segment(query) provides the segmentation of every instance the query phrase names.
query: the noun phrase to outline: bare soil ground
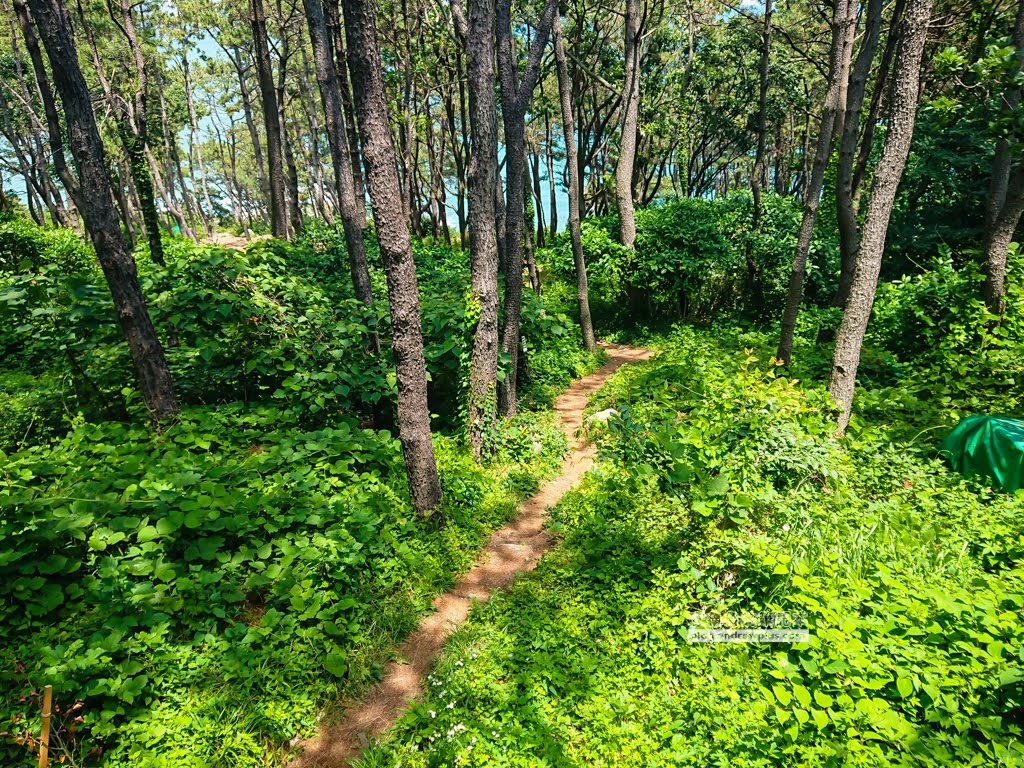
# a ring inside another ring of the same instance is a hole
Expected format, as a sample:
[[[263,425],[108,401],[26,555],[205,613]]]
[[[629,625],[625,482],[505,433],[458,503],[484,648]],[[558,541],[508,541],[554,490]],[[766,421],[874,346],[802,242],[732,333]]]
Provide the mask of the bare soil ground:
[[[571,446],[563,462],[560,474],[522,504],[516,518],[493,534],[474,567],[461,578],[452,590],[437,597],[433,603],[435,612],[428,616],[398,649],[397,658],[385,667],[383,678],[361,699],[341,708],[338,718],[325,718],[316,736],[304,744],[301,753],[290,763],[290,768],[337,768],[350,765],[369,744],[369,740],[391,726],[403,714],[408,701],[422,695],[422,679],[428,674],[445,641],[466,618],[474,600],[486,600],[494,591],[507,587],[519,574],[533,569],[540,558],[554,543],[543,527],[546,508],[555,504],[592,466],[596,449],[580,437],[583,412],[589,398],[621,365],[647,359],[651,354],[648,350],[624,345],[607,345],[608,362],[598,370],[571,385],[556,401],[554,406]]]
[[[239,250],[244,249],[253,242],[265,239],[269,239],[270,235],[254,235],[250,241],[244,237],[228,233],[216,233],[212,238],[207,239],[205,242],[227,248]]]

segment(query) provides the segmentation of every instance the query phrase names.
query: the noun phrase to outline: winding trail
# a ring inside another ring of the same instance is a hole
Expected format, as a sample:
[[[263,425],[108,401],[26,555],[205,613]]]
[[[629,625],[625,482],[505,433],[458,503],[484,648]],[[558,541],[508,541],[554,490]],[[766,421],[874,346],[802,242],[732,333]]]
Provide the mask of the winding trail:
[[[350,765],[369,744],[371,739],[393,724],[405,710],[407,702],[422,694],[421,681],[429,672],[445,641],[466,618],[474,600],[485,600],[495,591],[509,585],[517,575],[533,569],[539,559],[552,545],[552,539],[543,527],[546,508],[556,503],[592,466],[596,449],[579,436],[583,412],[589,398],[621,365],[650,358],[650,350],[624,345],[603,345],[609,361],[595,372],[575,382],[556,400],[553,409],[559,416],[570,446],[558,476],[521,504],[517,516],[505,526],[494,533],[478,558],[477,564],[460,579],[452,590],[437,597],[432,604],[436,612],[429,615],[398,649],[398,660],[387,663],[382,679],[361,699],[350,704],[338,719],[322,723],[317,735],[304,744],[301,753],[289,764],[289,768],[339,768]]]

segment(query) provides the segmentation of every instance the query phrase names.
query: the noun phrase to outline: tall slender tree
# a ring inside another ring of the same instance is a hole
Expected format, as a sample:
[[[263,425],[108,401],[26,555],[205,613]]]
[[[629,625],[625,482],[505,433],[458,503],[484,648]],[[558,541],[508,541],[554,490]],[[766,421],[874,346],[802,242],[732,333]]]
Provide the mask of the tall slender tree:
[[[128,0],[119,0],[118,7],[120,18],[119,28],[128,44],[134,66],[136,80],[133,91],[132,108],[126,109],[120,128],[133,180],[141,201],[144,226],[152,260],[161,265],[165,262],[152,178],[146,154],[149,142],[147,108],[149,93],[148,65],[139,39],[134,20],[132,3]]]
[[[760,233],[763,214],[762,190],[767,181],[766,144],[768,128],[768,95],[773,9],[773,0],[765,0],[762,22],[761,47],[759,63],[759,81],[755,160],[751,180],[752,206],[752,231],[755,236]],[[745,257],[747,269],[747,287],[759,309],[761,302],[761,289],[756,260],[753,253],[753,241],[748,239],[745,248]]]
[[[622,104],[622,113],[618,160],[615,169],[615,191],[620,223],[620,239],[623,245],[632,250],[635,245],[636,232],[633,193],[633,179],[639,119],[641,46],[640,32],[641,0],[625,0],[624,80],[621,100]]]
[[[325,115],[326,132],[335,176],[335,193],[345,235],[351,276],[357,298],[365,304],[371,304],[373,299],[363,234],[365,226],[365,211],[357,205],[352,162],[344,120],[339,79],[334,63],[321,0],[303,0],[308,23],[316,74]]]
[[[266,139],[266,151],[268,163],[268,180],[270,203],[271,230],[274,236],[287,239],[290,233],[285,186],[282,127],[279,107],[268,43],[266,19],[262,0],[250,0],[252,17],[251,24],[258,83],[261,97]]]
[[[804,210],[791,270],[776,359],[788,364],[791,357],[796,321],[803,292],[808,254],[818,211],[825,174],[837,126],[841,129],[840,111],[845,109],[845,98],[856,20],[856,2],[852,0],[834,0],[831,27],[832,31],[827,89],[822,110],[816,149],[807,187],[804,193]]]
[[[596,351],[596,343],[589,303],[589,290],[586,264],[582,245],[581,222],[580,183],[572,100],[572,90],[560,18],[557,14],[553,23],[553,32],[558,86],[566,159],[566,172],[568,192],[568,226],[577,282],[577,295],[582,336],[585,348],[591,352]]]
[[[849,422],[862,343],[872,308],[882,261],[891,212],[910,148],[916,117],[922,56],[927,36],[933,0],[908,0],[906,12],[900,22],[898,47],[893,74],[893,87],[888,124],[884,145],[875,171],[850,291],[837,337],[828,387],[831,395],[839,407],[838,433],[844,433]]]
[[[374,0],[344,0],[343,4],[349,66],[354,92],[357,119],[367,171],[367,183],[387,281],[391,313],[398,394],[398,426],[413,507],[423,517],[440,506],[441,492],[431,437],[418,287],[409,234],[396,167],[376,31],[376,10]]]
[[[883,0],[869,0],[865,13],[866,17],[864,33],[856,60],[850,73],[847,100],[838,153],[836,192],[837,219],[840,238],[840,282],[832,304],[843,307],[848,295],[856,259],[858,240],[857,204],[859,181],[855,184],[854,165],[858,141],[861,112],[863,106],[872,63],[877,49],[882,22]],[[880,88],[885,84],[879,81],[875,87]]]
[[[511,0],[499,0],[496,12],[497,61],[502,102],[502,117],[504,130],[505,174],[506,199],[504,240],[505,288],[503,307],[502,352],[509,357],[509,366],[499,392],[500,413],[506,418],[515,414],[517,402],[518,357],[520,346],[520,323],[523,281],[524,195],[524,174],[526,161],[525,116],[539,73],[541,61],[550,33],[552,22],[558,11],[558,0],[546,0],[525,65],[520,73],[512,29]]]
[[[136,264],[122,237],[107,175],[107,163],[103,145],[92,109],[88,87],[80,68],[70,17],[61,0],[28,0],[28,5],[50,62],[54,85],[63,105],[68,134],[68,142],[78,177],[75,183],[75,197],[112,295],[120,327],[129,347],[141,392],[151,415],[155,420],[164,421],[174,418],[179,411],[165,355],[149,316],[147,305],[137,278]]]
[[[483,454],[485,433],[495,421],[498,347],[498,303],[497,280],[499,258],[496,195],[498,178],[494,51],[496,32],[496,0],[468,0],[468,20],[457,0],[451,6],[456,29],[465,46],[469,104],[468,113],[472,146],[468,169],[468,187],[469,209],[468,220],[471,274],[470,299],[472,307],[478,316],[471,355],[467,431],[473,453],[479,459]]]

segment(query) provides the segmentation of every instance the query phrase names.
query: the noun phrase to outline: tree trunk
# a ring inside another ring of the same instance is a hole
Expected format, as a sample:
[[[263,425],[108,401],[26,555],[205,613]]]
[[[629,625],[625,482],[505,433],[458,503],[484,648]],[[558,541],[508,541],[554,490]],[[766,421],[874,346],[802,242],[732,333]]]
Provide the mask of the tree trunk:
[[[349,64],[367,172],[367,182],[387,280],[391,312],[398,395],[398,425],[413,508],[422,518],[440,506],[441,492],[431,437],[418,288],[409,233],[405,218],[396,168],[375,26],[376,12],[373,0],[343,0]],[[443,523],[442,510],[437,510],[438,519]]]
[[[837,220],[840,239],[841,269],[838,289],[832,303],[838,307],[844,306],[848,295],[855,264],[859,237],[856,204],[856,189],[854,185],[854,165],[859,133],[860,115],[864,100],[868,78],[879,40],[883,5],[883,0],[869,0],[865,30],[856,61],[851,72],[843,127],[839,150],[836,189]],[[884,83],[878,81],[876,88],[884,88]]]
[[[546,162],[549,190],[549,206],[550,210],[549,221],[550,226],[548,232],[549,238],[553,241],[557,234],[558,228],[557,193],[552,135],[549,116],[545,115],[546,143],[545,142]]]
[[[626,0],[625,13],[624,77],[622,101],[622,122],[619,157],[615,170],[616,197],[620,222],[620,241],[631,251],[635,245],[636,230],[633,203],[632,183],[636,151],[639,113],[640,89],[640,40],[639,29],[641,10],[640,0]]]
[[[69,15],[60,0],[29,0],[29,5],[51,64],[54,84],[63,104],[71,152],[78,174],[79,207],[113,297],[119,323],[130,350],[141,392],[152,418],[159,421],[170,420],[178,414],[178,407],[167,362],[148,313],[148,309],[137,278],[136,265],[122,238],[107,176],[105,153],[92,109],[88,88],[80,68]]]
[[[581,238],[581,216],[579,168],[575,138],[571,87],[560,20],[556,15],[553,30],[559,93],[566,158],[566,173],[568,181],[568,226],[577,280],[577,295],[580,318],[580,324],[584,346],[590,352],[596,351],[596,342],[589,304],[589,294],[587,273]]]
[[[253,115],[252,99],[249,87],[246,82],[246,69],[243,65],[241,54],[238,47],[234,46],[229,49],[225,48],[237,74],[239,85],[239,94],[247,129],[253,150],[257,180],[264,198],[264,206],[270,200],[270,187],[268,179],[262,146]]]
[[[861,346],[872,308],[893,204],[909,151],[914,127],[918,96],[921,60],[926,39],[933,0],[908,0],[906,11],[901,23],[899,48],[896,54],[891,108],[884,146],[875,172],[851,288],[837,337],[829,383],[829,392],[840,408],[837,434],[843,434],[849,422]]]
[[[502,115],[504,128],[506,193],[504,238],[505,264],[504,324],[501,343],[503,352],[509,357],[509,365],[504,382],[499,389],[499,406],[502,417],[509,418],[515,414],[517,403],[518,360],[520,350],[520,324],[523,280],[524,184],[526,157],[525,128],[525,114],[537,80],[541,60],[550,32],[552,21],[557,12],[557,0],[547,0],[520,80],[520,76],[511,24],[511,0],[499,0],[496,15],[497,60],[502,100]]]
[[[776,359],[787,365],[790,361],[795,328],[806,272],[806,262],[818,210],[825,172],[829,158],[840,105],[840,96],[845,92],[850,62],[847,52],[853,49],[846,43],[853,33],[852,27],[856,19],[856,3],[851,0],[835,0],[832,25],[832,37],[828,85],[823,107],[816,149],[810,175],[804,197],[804,212],[795,250]]]
[[[1007,183],[1004,201],[1000,208],[995,220],[986,233],[984,280],[982,287],[982,296],[990,312],[1001,316],[1005,308],[1005,280],[1007,256],[1009,248],[1024,210],[1024,164],[1018,164]]]
[[[751,295],[755,308],[760,311],[763,301],[762,293],[756,260],[753,251],[753,238],[760,234],[762,218],[762,188],[765,182],[766,172],[767,107],[768,81],[771,41],[771,27],[773,12],[772,0],[765,0],[759,68],[759,88],[758,121],[754,167],[751,176],[752,210],[752,234],[745,245],[745,258],[747,270],[747,288]]]
[[[498,301],[497,288],[498,250],[496,216],[497,155],[494,55],[495,45],[495,0],[468,0],[468,28],[465,42],[469,99],[469,122],[472,139],[468,171],[469,212],[468,217],[471,271],[471,298],[474,310],[479,312],[471,355],[467,430],[472,453],[479,459],[484,451],[485,431],[491,429],[495,418],[498,347]]]
[[[152,260],[159,265],[164,265],[163,248],[160,233],[159,216],[156,207],[153,185],[145,155],[148,139],[147,103],[148,97],[148,76],[145,58],[135,29],[131,3],[127,0],[120,0],[121,28],[133,57],[136,78],[133,108],[126,111],[132,116],[127,125],[121,124],[122,138],[133,180],[140,197],[144,226]]]
[[[345,235],[350,271],[357,298],[368,306],[373,299],[363,234],[365,223],[356,204],[353,168],[345,128],[339,78],[330,53],[329,40],[321,0],[304,0],[313,52],[315,69],[325,115],[326,132],[334,171],[336,195]]]
[[[546,246],[546,238],[544,222],[544,215],[539,152],[539,147],[531,147],[528,153],[531,174],[533,198],[535,202],[535,209],[537,213],[536,230],[536,244],[542,248]]]
[[[1005,278],[1007,254],[1024,206],[1024,161],[1013,162],[1013,154],[1019,154],[1019,146],[1004,137],[998,137],[993,159],[985,219],[986,243],[982,296],[990,311],[999,316],[1004,310]],[[1020,57],[1024,55],[1024,0],[1018,6],[1012,42],[1018,53],[1018,73],[1024,65]],[[1009,113],[1018,108],[1022,97],[1020,88],[1015,88],[1006,96],[1004,109]]]
[[[192,94],[192,89],[187,51],[189,43],[187,39],[182,49],[182,66],[187,109],[189,122],[189,154],[190,170],[193,166],[197,171],[206,212],[202,217],[206,223],[207,234],[212,237],[214,228],[215,216],[214,210],[210,195],[208,181],[200,143],[198,142],[199,132],[198,119]]]
[[[262,0],[249,0],[253,16],[251,24],[255,50],[255,60],[262,103],[267,149],[271,228],[274,236],[283,239],[289,238],[288,206],[286,197],[280,114],[268,44],[266,23]]]

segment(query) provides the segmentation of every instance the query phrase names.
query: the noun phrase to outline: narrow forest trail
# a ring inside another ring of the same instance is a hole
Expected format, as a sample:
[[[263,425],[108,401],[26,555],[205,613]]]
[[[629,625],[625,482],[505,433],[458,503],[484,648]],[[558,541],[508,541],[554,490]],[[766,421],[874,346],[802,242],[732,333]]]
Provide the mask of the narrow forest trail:
[[[398,660],[386,665],[383,677],[362,699],[349,705],[337,720],[326,722],[290,764],[290,768],[338,768],[349,765],[369,744],[369,738],[377,735],[393,724],[406,709],[407,702],[422,694],[422,680],[429,672],[446,639],[465,621],[474,599],[485,600],[495,591],[509,585],[518,574],[531,570],[552,544],[551,536],[543,529],[546,508],[556,503],[593,465],[595,447],[579,437],[583,412],[588,400],[620,366],[650,358],[650,350],[624,345],[603,345],[609,361],[595,372],[575,382],[556,400],[553,409],[559,416],[570,446],[558,476],[521,504],[516,517],[492,535],[473,568],[464,575],[451,590],[437,597],[433,603],[435,612],[428,616],[398,649]]]

